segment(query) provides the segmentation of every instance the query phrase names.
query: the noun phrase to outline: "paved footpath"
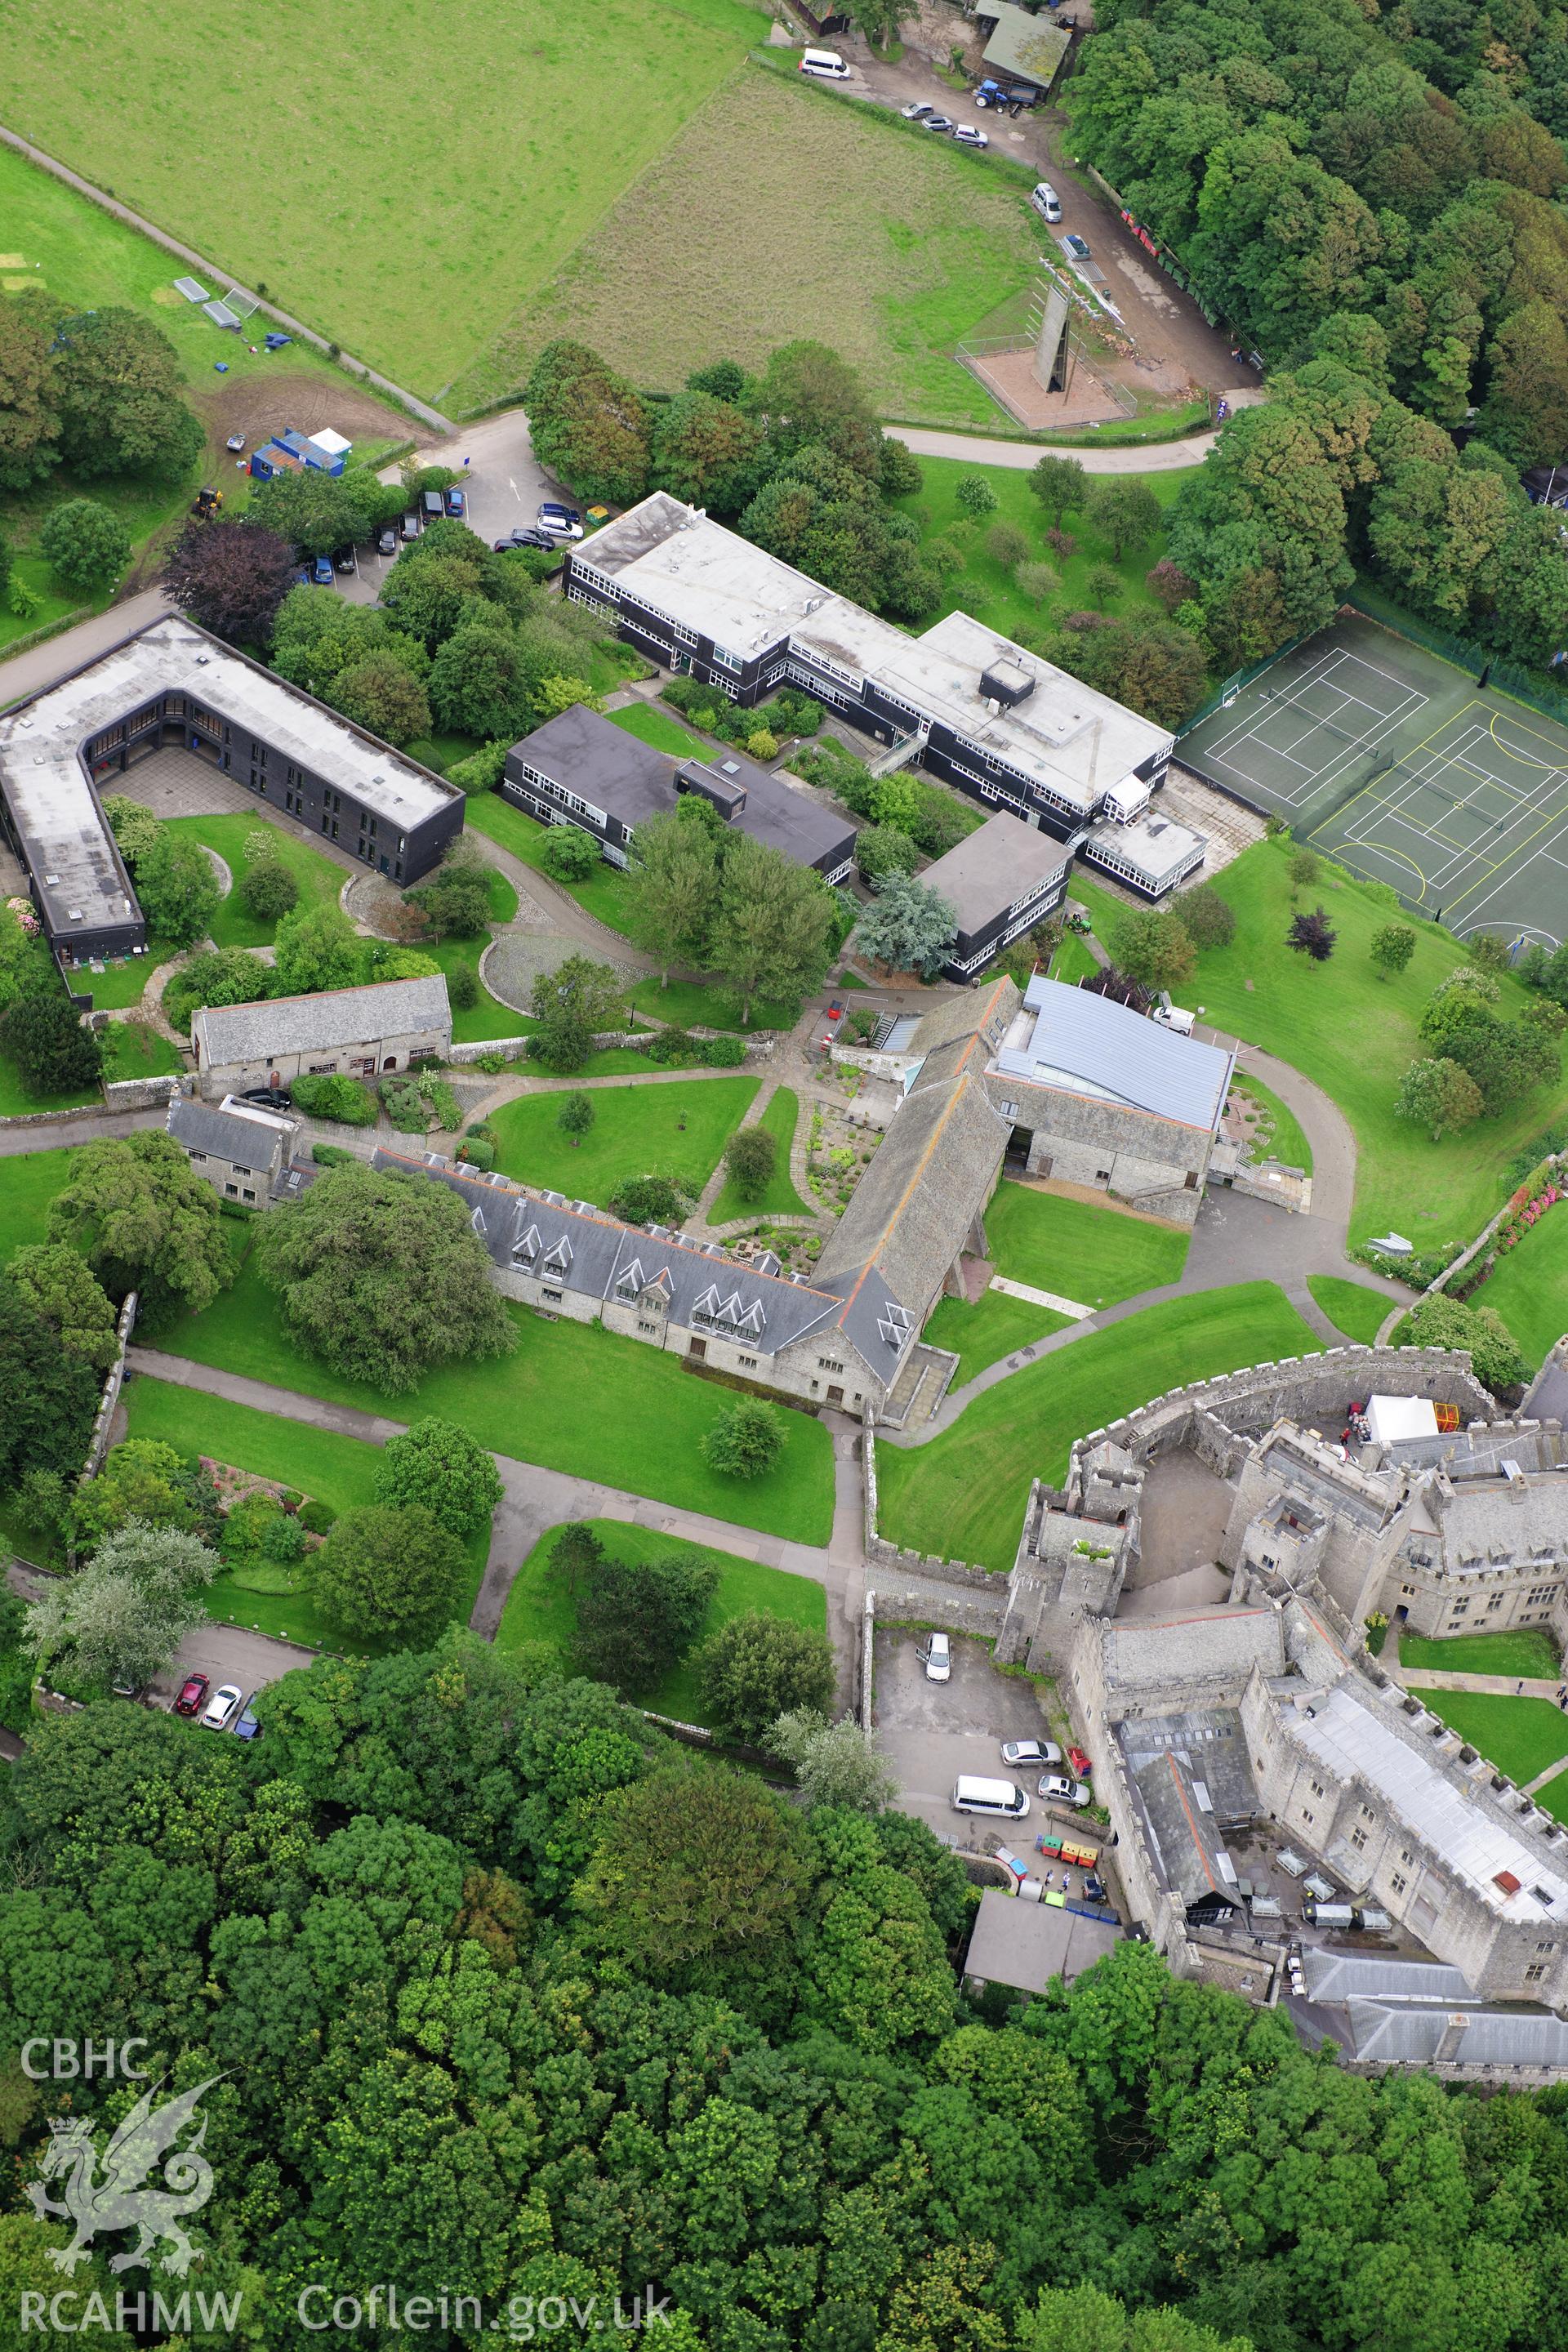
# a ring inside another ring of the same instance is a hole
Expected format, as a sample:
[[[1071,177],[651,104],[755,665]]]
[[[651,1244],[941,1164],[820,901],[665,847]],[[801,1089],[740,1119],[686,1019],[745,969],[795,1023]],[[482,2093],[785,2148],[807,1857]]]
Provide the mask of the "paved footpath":
[[[861,1487],[855,1423],[847,1416],[823,1413],[834,1443],[835,1508],[831,1538],[826,1549],[802,1544],[500,1454],[493,1455],[506,1491],[494,1517],[489,1560],[469,1624],[486,1639],[493,1640],[516,1572],[545,1531],[568,1520],[602,1517],[646,1527],[806,1578],[824,1586],[828,1597],[828,1630],[839,1661],[841,1704],[848,1705],[864,1586]],[[215,1369],[156,1349],[132,1345],[127,1358],[128,1370],[378,1446],[406,1429],[403,1423]]]
[[[950,458],[1015,470],[1029,470],[1045,456],[1076,458],[1089,475],[1139,475],[1194,467],[1216,446],[1218,432],[1209,428],[1184,439],[1140,446],[1024,442],[898,425],[884,427],[889,436],[904,442],[915,456]]]

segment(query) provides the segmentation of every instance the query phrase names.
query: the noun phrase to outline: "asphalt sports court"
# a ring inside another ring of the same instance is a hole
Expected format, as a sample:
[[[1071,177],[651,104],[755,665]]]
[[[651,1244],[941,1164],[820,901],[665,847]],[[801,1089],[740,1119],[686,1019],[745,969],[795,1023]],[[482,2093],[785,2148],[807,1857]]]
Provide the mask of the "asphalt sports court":
[[[1461,935],[1479,929],[1556,946],[1568,930],[1568,729],[1477,684],[1468,674],[1359,615],[1349,615],[1283,657],[1179,740],[1175,757],[1204,779],[1287,821],[1295,833],[1363,877],[1392,885],[1405,904]]]

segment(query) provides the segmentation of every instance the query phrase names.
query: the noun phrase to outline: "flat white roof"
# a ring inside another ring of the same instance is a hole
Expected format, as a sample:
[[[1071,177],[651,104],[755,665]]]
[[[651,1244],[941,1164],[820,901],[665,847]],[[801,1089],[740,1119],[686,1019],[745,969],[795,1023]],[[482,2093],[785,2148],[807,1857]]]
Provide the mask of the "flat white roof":
[[[1435,1407],[1429,1399],[1378,1394],[1367,1401],[1366,1415],[1373,1440],[1382,1443],[1437,1434],[1437,1423]]]
[[[1389,1805],[1495,1913],[1515,1923],[1568,1923],[1568,1884],[1522,1840],[1457,1785],[1437,1758],[1427,1758],[1379,1718],[1369,1705],[1341,1685],[1290,1718],[1290,1735],[1344,1780],[1355,1777],[1381,1792]]]
[[[153,622],[100,659],[0,717],[0,784],[46,890],[51,929],[69,934],[71,908],[82,907],[85,924],[126,920],[132,915],[110,833],[79,756],[89,740],[168,690],[186,693],[237,730],[247,730],[405,833],[461,797],[456,789],[175,614]]]
[[[745,662],[786,639],[857,683],[868,678],[930,719],[939,720],[1028,783],[1037,784],[1086,814],[1134,771],[1173,743],[1172,734],[963,614],[952,613],[917,638],[812,580],[666,493],[658,491],[604,529],[572,557],[574,570],[613,581],[617,590]],[[984,690],[983,674],[1000,661],[1020,669],[1033,682],[1025,701],[1005,708]]]
[[[1092,853],[1097,849],[1124,860],[1139,876],[1156,885],[1178,871],[1194,848],[1206,850],[1207,839],[1164,814],[1151,812],[1131,824],[1107,821],[1093,827],[1086,847]]]

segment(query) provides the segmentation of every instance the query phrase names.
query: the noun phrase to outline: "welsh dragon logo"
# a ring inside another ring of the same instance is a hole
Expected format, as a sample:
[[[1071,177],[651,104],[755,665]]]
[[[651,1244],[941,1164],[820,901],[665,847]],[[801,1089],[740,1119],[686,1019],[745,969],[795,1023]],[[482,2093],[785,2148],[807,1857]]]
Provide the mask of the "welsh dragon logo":
[[[195,2117],[200,2099],[219,2077],[216,2076],[153,2108],[152,2090],[143,2094],[115,2131],[103,2156],[100,2175],[90,2121],[85,2116],[51,2120],[49,2142],[42,2156],[42,2179],[27,2184],[27,2195],[39,2220],[57,2217],[70,2220],[76,2230],[71,2244],[48,2250],[49,2259],[66,2274],[73,2274],[98,2233],[134,2229],[139,2232],[135,2246],[111,2259],[109,2268],[118,2273],[141,2264],[183,2277],[204,2254],[181,2225],[181,2217],[201,2210],[213,2191],[214,2169],[202,2153],[206,2118],[185,2146],[175,2146],[180,2135]],[[46,2184],[65,2178],[62,2201],[48,2198]],[[162,2164],[162,2186],[142,2184]]]

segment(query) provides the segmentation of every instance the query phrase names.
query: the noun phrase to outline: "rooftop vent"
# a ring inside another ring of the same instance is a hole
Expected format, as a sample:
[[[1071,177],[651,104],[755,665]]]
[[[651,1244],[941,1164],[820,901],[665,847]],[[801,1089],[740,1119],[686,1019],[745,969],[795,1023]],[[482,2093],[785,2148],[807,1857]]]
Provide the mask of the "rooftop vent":
[[[84,919],[83,910],[79,908],[73,908],[68,910],[68,919],[73,922],[81,922]]]
[[[60,877],[58,873],[46,873],[44,879],[47,886],[58,886]]]
[[[198,653],[195,657],[197,666],[206,666],[210,657],[205,653]]]
[[[982,694],[990,700],[1009,709],[1020,704],[1033,693],[1036,684],[1035,676],[1020,663],[1007,658],[999,658],[984,670],[980,682]]]
[[[722,773],[735,775],[740,773],[739,762],[730,760],[720,762]]]
[[[1494,1874],[1493,1884],[1497,1886],[1508,1896],[1511,1896],[1521,1891],[1521,1881],[1510,1872],[1505,1870]]]

